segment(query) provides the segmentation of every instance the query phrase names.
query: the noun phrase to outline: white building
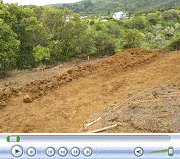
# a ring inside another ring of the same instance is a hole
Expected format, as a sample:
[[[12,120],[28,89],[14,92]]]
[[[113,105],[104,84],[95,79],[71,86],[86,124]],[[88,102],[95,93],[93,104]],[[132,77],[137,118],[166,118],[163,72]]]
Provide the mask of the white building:
[[[81,16],[80,19],[84,19],[88,17],[86,16]]]
[[[99,21],[103,22],[108,22],[110,20],[104,19]]]
[[[71,20],[69,19],[71,18],[67,17],[65,18],[66,22],[69,22]]]
[[[118,13],[114,13],[113,18],[117,20],[126,19],[127,17],[126,18],[126,13],[120,12],[116,12]]]

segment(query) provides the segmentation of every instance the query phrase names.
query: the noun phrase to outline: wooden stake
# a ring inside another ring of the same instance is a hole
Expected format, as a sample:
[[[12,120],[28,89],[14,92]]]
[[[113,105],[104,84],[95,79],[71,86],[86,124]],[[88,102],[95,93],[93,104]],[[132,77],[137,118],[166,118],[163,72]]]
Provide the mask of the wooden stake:
[[[114,125],[106,127],[99,129],[89,132],[86,133],[95,133],[107,130],[113,128],[117,127],[117,123],[116,125]]]
[[[83,124],[83,127],[86,128],[92,125],[101,119],[101,117],[98,118],[98,119],[92,122],[87,124]]]

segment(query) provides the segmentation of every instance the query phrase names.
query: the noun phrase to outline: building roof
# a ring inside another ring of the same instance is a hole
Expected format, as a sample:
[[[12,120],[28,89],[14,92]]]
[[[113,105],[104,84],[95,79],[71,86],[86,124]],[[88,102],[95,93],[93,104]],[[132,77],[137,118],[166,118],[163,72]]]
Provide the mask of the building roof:
[[[116,14],[125,14],[122,12],[115,12],[117,13],[113,13]]]
[[[110,20],[105,19],[103,20],[99,20],[102,22],[106,22]]]

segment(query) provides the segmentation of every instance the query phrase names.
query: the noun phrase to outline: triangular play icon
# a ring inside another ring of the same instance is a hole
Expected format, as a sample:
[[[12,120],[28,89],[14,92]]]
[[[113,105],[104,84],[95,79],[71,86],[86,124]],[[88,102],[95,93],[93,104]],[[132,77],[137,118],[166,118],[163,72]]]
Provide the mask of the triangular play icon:
[[[19,150],[15,150],[15,153],[21,152]]]
[[[141,150],[140,150],[138,151],[136,152],[140,154],[141,154]]]

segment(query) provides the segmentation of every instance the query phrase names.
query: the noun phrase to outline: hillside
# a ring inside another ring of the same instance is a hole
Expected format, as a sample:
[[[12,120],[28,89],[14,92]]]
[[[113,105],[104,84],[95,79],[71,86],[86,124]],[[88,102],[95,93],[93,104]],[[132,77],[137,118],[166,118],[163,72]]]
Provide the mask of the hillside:
[[[155,132],[159,133],[169,132],[176,133],[180,131],[179,123],[180,111],[180,52],[176,51],[172,52],[164,50],[130,49],[123,52],[120,52],[108,58],[93,63],[83,64],[74,68],[62,70],[53,70],[42,72],[36,72],[36,76],[29,72],[18,77],[8,78],[0,82],[0,84],[4,84],[5,88],[0,93],[0,133],[8,133],[15,132],[24,133],[65,133],[86,132],[113,125],[116,125],[116,128],[105,132],[116,132],[121,133],[126,132],[130,133],[135,132],[147,133]],[[94,124],[85,129],[81,126],[91,123],[101,117],[101,119]],[[27,94],[31,99],[28,103],[22,101]],[[28,81],[22,85],[23,80]],[[9,80],[9,85],[5,83]]]
[[[70,9],[71,11],[82,14],[94,14],[98,15],[101,14],[105,15],[109,12],[108,11],[115,13],[113,12],[124,11],[134,11],[149,10],[174,7],[180,6],[180,1],[178,0],[158,0],[160,1],[152,0],[83,0],[77,3],[65,4],[64,4],[61,3],[49,5],[57,9],[63,9],[66,7]]]

